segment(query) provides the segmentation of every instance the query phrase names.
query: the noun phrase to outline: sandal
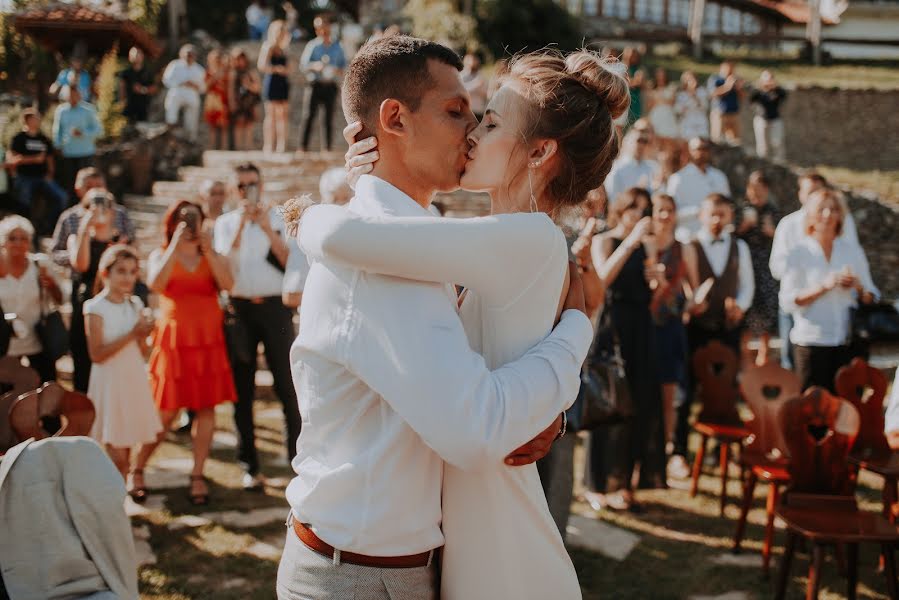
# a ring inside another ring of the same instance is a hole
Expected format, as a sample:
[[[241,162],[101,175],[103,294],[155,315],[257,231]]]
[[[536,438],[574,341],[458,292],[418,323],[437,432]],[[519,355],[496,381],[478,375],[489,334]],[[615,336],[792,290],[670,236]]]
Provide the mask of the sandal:
[[[143,469],[135,469],[130,470],[130,473],[132,484],[128,492],[129,495],[134,502],[138,504],[142,504],[146,502],[148,491],[143,481]],[[140,477],[142,483],[139,486],[134,484],[135,477]]]
[[[191,490],[189,497],[191,504],[195,506],[206,506],[209,502],[209,495],[208,491],[205,493],[195,493]],[[204,475],[189,475],[192,490],[195,482],[202,482],[206,485],[206,479]]]

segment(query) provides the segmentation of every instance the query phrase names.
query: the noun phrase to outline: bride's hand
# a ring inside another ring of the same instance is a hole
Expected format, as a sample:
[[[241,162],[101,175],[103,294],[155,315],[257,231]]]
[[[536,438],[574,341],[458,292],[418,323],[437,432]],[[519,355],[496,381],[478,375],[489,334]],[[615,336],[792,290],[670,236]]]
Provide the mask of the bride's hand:
[[[344,127],[343,135],[350,147],[345,156],[347,175],[347,183],[354,191],[356,183],[361,176],[373,171],[373,164],[380,158],[377,149],[377,138],[372,136],[357,142],[355,138],[358,133],[362,131],[363,126],[360,122],[356,121]]]

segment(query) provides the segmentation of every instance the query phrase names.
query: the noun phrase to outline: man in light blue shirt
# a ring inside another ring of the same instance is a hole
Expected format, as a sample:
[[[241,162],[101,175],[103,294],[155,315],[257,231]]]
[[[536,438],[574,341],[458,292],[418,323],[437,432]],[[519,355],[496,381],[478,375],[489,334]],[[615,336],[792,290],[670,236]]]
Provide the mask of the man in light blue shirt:
[[[308,151],[312,125],[320,105],[325,108],[325,132],[326,148],[329,152],[332,147],[332,124],[335,103],[338,95],[338,80],[342,77],[346,64],[345,54],[338,41],[332,39],[330,22],[324,16],[317,16],[314,21],[314,27],[317,37],[306,45],[301,58],[301,69],[311,84],[311,91],[304,129],[302,145],[304,151]]]
[[[96,110],[90,103],[82,102],[81,91],[76,87],[71,87],[66,90],[69,101],[58,106],[55,113],[53,127],[53,142],[62,154],[60,162],[60,182],[74,199],[74,185],[75,175],[80,169],[92,166],[96,150],[95,141],[102,133],[102,127],[98,119]]]

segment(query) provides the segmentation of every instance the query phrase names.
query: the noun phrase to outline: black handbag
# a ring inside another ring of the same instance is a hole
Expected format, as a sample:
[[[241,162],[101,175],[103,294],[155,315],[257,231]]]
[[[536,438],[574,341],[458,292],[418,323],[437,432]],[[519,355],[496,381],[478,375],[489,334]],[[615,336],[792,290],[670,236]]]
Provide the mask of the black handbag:
[[[580,390],[574,403],[566,412],[569,430],[578,431],[590,431],[606,425],[611,425],[624,422],[633,416],[633,408],[630,390],[625,374],[624,363],[620,350],[620,343],[611,323],[610,315],[604,314],[593,345],[582,368]]]
[[[45,303],[44,288],[39,284],[39,301],[41,309],[41,316],[35,327],[35,331],[41,343],[43,354],[54,362],[66,354],[69,350],[69,334],[58,308],[53,310],[45,311]],[[38,265],[35,261],[35,267],[39,269]]]
[[[0,304],[0,357],[6,356],[8,352],[11,339],[14,335],[14,331],[12,325],[12,319],[7,319],[2,307]]]
[[[877,342],[892,342],[899,341],[899,312],[894,305],[886,302],[863,304],[852,310],[852,333],[854,345],[862,344],[867,345]]]
[[[249,341],[249,336],[247,332],[246,327],[240,318],[232,303],[229,301],[225,306],[223,310],[224,314],[223,325],[225,339],[229,357],[232,363],[236,362],[245,363],[252,363],[255,358],[248,349]]]

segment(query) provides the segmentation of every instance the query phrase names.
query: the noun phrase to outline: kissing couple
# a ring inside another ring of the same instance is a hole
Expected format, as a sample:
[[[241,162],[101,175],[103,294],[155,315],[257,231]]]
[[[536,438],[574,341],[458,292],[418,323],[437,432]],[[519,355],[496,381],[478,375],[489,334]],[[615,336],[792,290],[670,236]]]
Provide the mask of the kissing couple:
[[[629,106],[628,84],[614,62],[588,51],[527,53],[513,59],[479,124],[470,108],[457,53],[439,44],[406,36],[392,36],[363,45],[346,72],[342,108],[366,140],[353,145],[350,164],[358,176],[355,196],[346,206],[320,205],[306,209],[299,224],[298,240],[311,265],[302,303],[299,334],[289,355],[303,422],[293,466],[297,474],[286,491],[291,510],[276,588],[279,600],[443,600],[573,599],[582,597],[575,571],[551,516],[534,463],[566,429],[562,414],[578,394],[581,367],[594,336],[577,271],[569,263],[565,237],[554,221],[604,181],[619,150],[614,122]],[[428,210],[433,195],[461,188],[490,193],[493,216],[468,219],[437,219]]]

